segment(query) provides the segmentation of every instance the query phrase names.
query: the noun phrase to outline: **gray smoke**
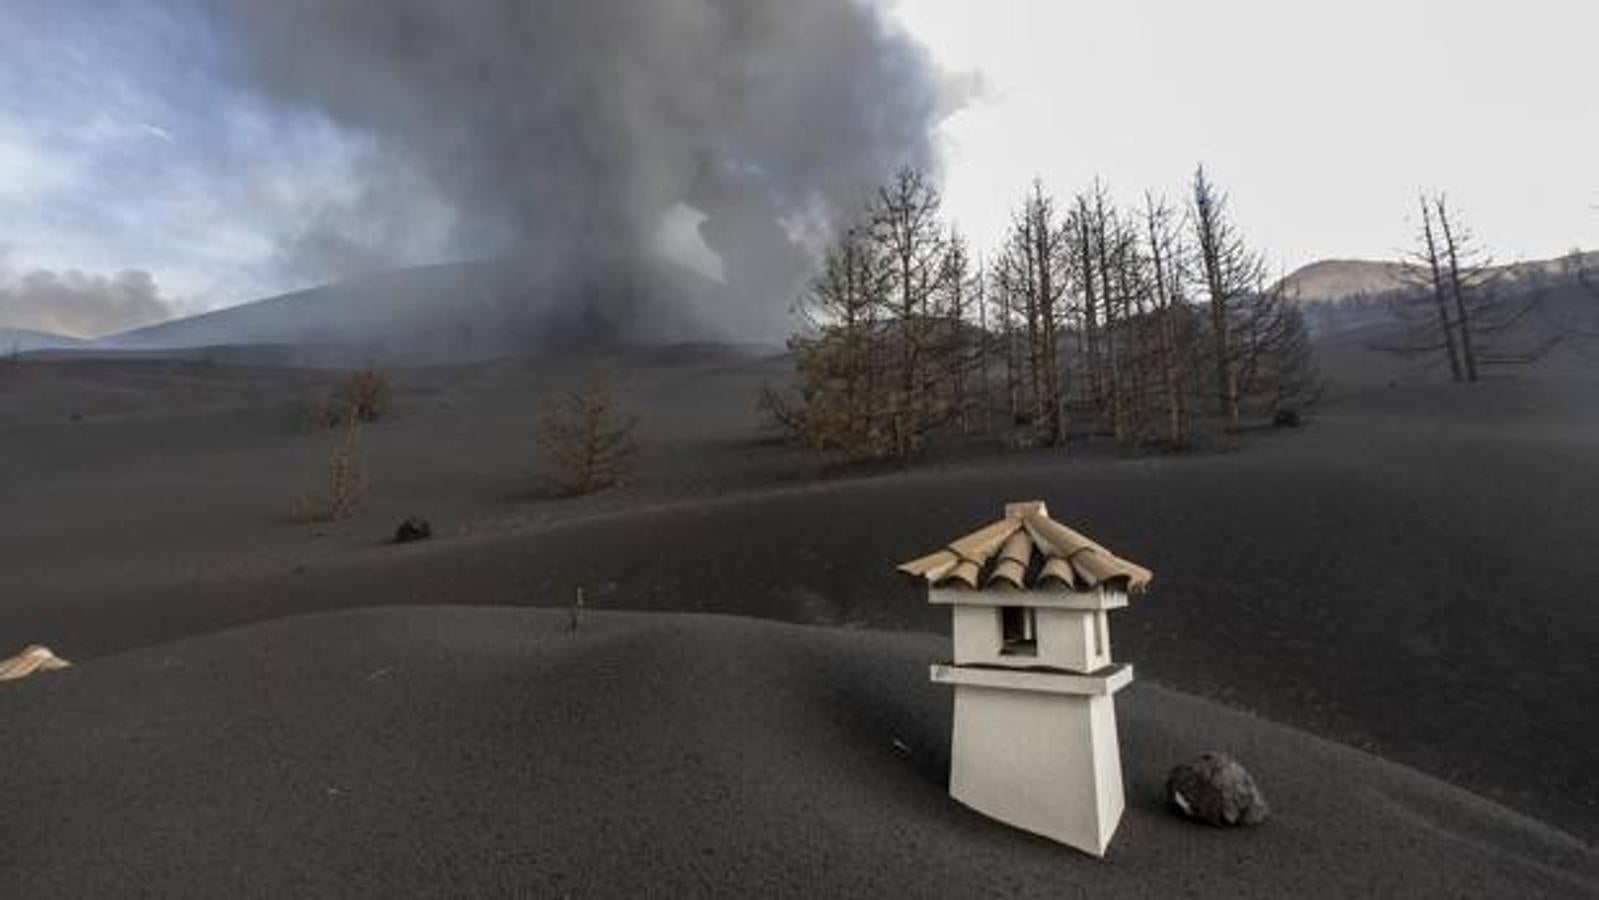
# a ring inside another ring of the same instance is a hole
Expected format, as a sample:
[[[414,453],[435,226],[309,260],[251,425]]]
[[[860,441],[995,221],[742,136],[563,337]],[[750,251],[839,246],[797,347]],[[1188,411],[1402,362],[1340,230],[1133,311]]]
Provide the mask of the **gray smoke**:
[[[96,337],[172,318],[180,305],[162,294],[151,274],[142,270],[127,270],[111,275],[70,270],[61,271],[38,269],[17,273],[6,270],[0,260],[0,327],[20,328],[74,337]]]
[[[662,216],[680,203],[706,214],[699,233],[721,258],[730,295],[742,309],[724,311],[740,332],[773,334],[810,263],[813,240],[899,165],[934,166],[931,130],[947,107],[936,71],[920,46],[888,25],[877,8],[851,0],[384,0],[380,2],[218,0],[222,24],[244,48],[244,80],[284,103],[313,108],[378,144],[385,190],[357,219],[427,214],[395,201],[395,171],[414,172],[419,190],[448,203],[453,251],[463,258],[511,258],[587,281],[608,267],[637,266],[647,254]],[[294,236],[287,252],[331,271],[369,268],[388,254],[371,236],[405,229],[404,221],[364,222],[357,240],[332,217]]]

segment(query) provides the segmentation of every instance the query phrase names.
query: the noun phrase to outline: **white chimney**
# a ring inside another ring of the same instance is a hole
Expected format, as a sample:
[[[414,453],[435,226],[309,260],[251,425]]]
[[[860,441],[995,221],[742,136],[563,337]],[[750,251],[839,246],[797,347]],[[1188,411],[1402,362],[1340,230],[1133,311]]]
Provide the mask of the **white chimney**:
[[[1106,611],[1127,605],[1129,594],[1145,591],[1153,576],[1149,570],[1122,559],[1086,537],[1049,518],[1045,504],[1036,502],[1007,504],[1004,519],[951,543],[947,548],[900,566],[900,570],[926,580],[930,603],[951,607],[954,660],[932,666],[932,680],[954,687],[954,706],[950,792],[955,799],[985,815],[1102,857],[1125,809],[1113,694],[1132,681],[1132,666],[1112,662]]]

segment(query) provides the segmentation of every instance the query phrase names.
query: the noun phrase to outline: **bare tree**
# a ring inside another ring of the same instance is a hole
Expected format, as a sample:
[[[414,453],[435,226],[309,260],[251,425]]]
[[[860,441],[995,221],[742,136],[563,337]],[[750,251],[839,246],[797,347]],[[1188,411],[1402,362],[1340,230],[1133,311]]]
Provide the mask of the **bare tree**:
[[[1261,291],[1266,271],[1263,259],[1243,242],[1228,214],[1226,196],[1213,185],[1201,165],[1196,172],[1193,184],[1192,224],[1202,283],[1209,309],[1212,360],[1215,367],[1215,388],[1219,411],[1231,429],[1240,425],[1240,387],[1238,367],[1239,350],[1234,333],[1234,320],[1248,297]]]
[[[549,477],[566,492],[578,495],[592,493],[616,485],[630,473],[637,450],[633,435],[637,419],[622,412],[608,384],[602,379],[594,379],[581,388],[563,396],[553,403],[542,419],[539,438]]]
[[[1104,185],[1096,180],[1089,193],[1077,194],[1066,228],[1069,238],[1068,269],[1075,296],[1078,383],[1082,385],[1087,402],[1114,431],[1117,427],[1112,373],[1115,367],[1106,363],[1107,343],[1106,334],[1110,321],[1112,269],[1109,259],[1109,217],[1114,214]]]
[[[1418,255],[1419,261],[1425,265],[1426,286],[1433,299],[1437,316],[1437,327],[1441,342],[1446,352],[1453,381],[1461,381],[1465,375],[1455,335],[1456,325],[1450,314],[1449,292],[1444,274],[1444,266],[1434,229],[1431,208],[1427,199],[1424,195],[1420,200],[1422,216],[1421,249]]]
[[[1536,320],[1533,315],[1549,291],[1536,278],[1518,284],[1511,276],[1514,267],[1498,267],[1451,207],[1443,194],[1421,197],[1422,218],[1416,249],[1405,263],[1407,279],[1414,290],[1389,297],[1389,308],[1406,330],[1398,341],[1379,348],[1417,357],[1443,352],[1453,381],[1477,382],[1487,368],[1535,363],[1575,331]]]
[[[982,419],[982,431],[989,434],[993,428],[993,395],[990,371],[990,362],[993,334],[990,330],[990,321],[988,291],[988,274],[985,266],[980,263],[973,279],[975,293],[974,300],[978,314],[978,329],[977,370]]]
[[[1488,286],[1492,277],[1490,273],[1492,261],[1480,252],[1467,231],[1451,222],[1446,198],[1440,194],[1433,201],[1443,239],[1443,260],[1446,264],[1446,280],[1449,294],[1454,303],[1464,373],[1467,381],[1474,382],[1479,378],[1476,354],[1474,350],[1472,312],[1468,296]]]
[[[310,411],[310,420],[313,425],[328,428],[336,427],[343,423],[346,413],[351,410],[364,422],[374,422],[388,412],[393,390],[393,376],[385,369],[369,368],[344,373],[329,388],[321,399]]]
[[[997,289],[1005,293],[1012,309],[1020,308],[1026,328],[1026,351],[1019,359],[1025,365],[1031,405],[1030,419],[1036,437],[1051,445],[1066,441],[1068,426],[1065,407],[1066,387],[1060,342],[1065,313],[1069,277],[1067,267],[1068,235],[1052,198],[1037,179],[1015,214],[996,268]]]
[[[795,306],[804,327],[788,341],[799,377],[797,399],[767,388],[761,404],[792,434],[812,450],[841,453],[852,458],[880,458],[896,452],[886,397],[893,389],[892,371],[885,371],[889,334],[882,321],[886,309],[887,267],[876,244],[862,227],[846,228],[824,255],[822,268]]]
[[[1188,312],[1185,291],[1185,249],[1182,244],[1182,227],[1169,203],[1146,192],[1145,220],[1157,326],[1157,360],[1165,396],[1168,441],[1173,448],[1186,447],[1189,427],[1188,392],[1188,367],[1192,354],[1187,337],[1193,334],[1186,321]]]
[[[1081,287],[1081,324],[1086,338],[1092,399],[1104,424],[1119,443],[1136,443],[1142,440],[1150,418],[1149,371],[1156,359],[1151,313],[1155,305],[1155,277],[1143,237],[1134,217],[1124,214],[1111,203],[1103,183],[1096,181],[1091,198],[1079,198],[1076,214],[1078,239],[1073,253],[1075,281]]]
[[[981,274],[974,272],[969,249],[964,237],[951,227],[946,240],[946,251],[940,281],[942,292],[936,307],[941,326],[936,336],[934,351],[950,396],[949,406],[963,433],[971,434],[975,402],[970,394],[975,379],[979,394],[986,393],[986,335],[982,330],[982,291]],[[978,323],[970,322],[974,309],[978,314]]]
[[[928,433],[954,421],[970,427],[969,387],[981,343],[972,336],[971,313],[979,298],[966,242],[940,219],[940,195],[922,173],[906,167],[874,195],[863,211],[862,224],[843,231],[824,256],[822,269],[797,304],[804,330],[789,341],[799,375],[798,398],[767,389],[761,404],[809,447],[853,457],[906,459],[923,449]]]
[[[292,514],[297,519],[319,522],[332,522],[348,518],[360,510],[368,488],[362,445],[363,419],[356,404],[352,401],[346,407],[341,419],[342,425],[329,454],[325,488],[297,496],[293,504]]]
[[[1007,376],[1012,424],[1036,423],[1040,417],[1038,406],[1043,395],[1038,351],[1040,343],[1040,311],[1037,299],[1036,271],[1032,261],[1031,223],[1018,215],[995,266],[996,293],[1001,306],[1007,341]]]
[[[933,328],[934,304],[942,288],[948,244],[941,212],[941,196],[922,171],[908,167],[900,169],[889,184],[879,189],[866,214],[870,237],[885,263],[886,289],[884,299],[892,326],[888,337],[898,346],[896,377],[892,386],[890,423],[896,456],[904,459],[919,449],[923,434],[948,414],[938,403],[925,357]]]
[[[1236,366],[1240,387],[1241,401],[1251,404],[1252,412],[1268,415],[1287,414],[1290,421],[1297,421],[1303,409],[1315,404],[1321,395],[1322,385],[1315,366],[1313,349],[1302,312],[1286,292],[1280,279],[1276,286],[1247,295],[1235,331],[1237,345]]]
[[[990,279],[994,289],[988,291],[989,302],[994,308],[994,318],[997,322],[1004,353],[1006,408],[1009,426],[1013,427],[1021,421],[1023,401],[1022,394],[1023,373],[1018,337],[1018,319],[1021,314],[1014,305],[1014,294],[1007,276],[1009,260],[1006,256],[1001,256]]]

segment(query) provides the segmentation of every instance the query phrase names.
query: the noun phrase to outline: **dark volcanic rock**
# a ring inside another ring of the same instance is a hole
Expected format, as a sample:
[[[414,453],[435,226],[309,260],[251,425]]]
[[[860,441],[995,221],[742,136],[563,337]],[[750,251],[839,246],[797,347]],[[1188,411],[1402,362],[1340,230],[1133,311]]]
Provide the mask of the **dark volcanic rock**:
[[[396,530],[394,538],[394,543],[405,543],[423,540],[431,538],[431,526],[427,520],[419,517],[412,516],[403,521]]]
[[[1263,795],[1248,772],[1236,761],[1221,753],[1205,753],[1196,759],[1176,766],[1167,778],[1166,791],[1168,799],[1184,816],[1214,825],[1225,826],[1257,825],[1263,822],[1269,814],[1269,807]]]

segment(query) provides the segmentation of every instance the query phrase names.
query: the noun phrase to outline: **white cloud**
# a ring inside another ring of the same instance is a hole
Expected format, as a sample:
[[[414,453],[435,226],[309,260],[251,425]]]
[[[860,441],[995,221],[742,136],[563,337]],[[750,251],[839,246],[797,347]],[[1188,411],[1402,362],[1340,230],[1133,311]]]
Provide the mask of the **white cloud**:
[[[139,122],[135,125],[146,134],[171,144],[176,144],[177,141],[173,134],[161,126],[148,122]]]

